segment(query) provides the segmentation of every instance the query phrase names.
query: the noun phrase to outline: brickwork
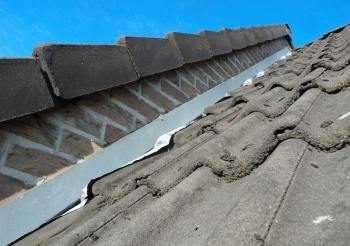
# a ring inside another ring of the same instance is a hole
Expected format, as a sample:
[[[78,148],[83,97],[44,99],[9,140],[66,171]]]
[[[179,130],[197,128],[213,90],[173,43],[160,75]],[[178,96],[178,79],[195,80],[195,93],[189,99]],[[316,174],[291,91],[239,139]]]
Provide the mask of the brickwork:
[[[278,38],[273,40],[195,63],[188,64],[176,69],[147,77],[134,82],[80,97],[62,107],[25,116],[0,123],[0,184],[4,182],[13,183],[13,188],[0,192],[0,199],[2,200],[39,184],[44,180],[60,172],[98,152],[106,146],[115,142],[134,131],[156,119],[161,114],[165,114],[223,82],[289,45],[285,38]]]

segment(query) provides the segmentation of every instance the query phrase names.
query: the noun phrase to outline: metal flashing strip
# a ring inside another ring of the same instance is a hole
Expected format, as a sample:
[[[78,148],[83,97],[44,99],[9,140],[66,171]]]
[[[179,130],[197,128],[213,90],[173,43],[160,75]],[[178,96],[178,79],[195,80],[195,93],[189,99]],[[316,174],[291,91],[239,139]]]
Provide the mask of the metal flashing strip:
[[[159,136],[169,132],[181,126],[186,125],[202,114],[206,107],[214,104],[225,96],[225,93],[241,86],[244,81],[253,77],[290,52],[288,46],[282,50],[226,81],[153,121],[149,124],[130,134],[112,145],[105,148],[85,161],[74,165],[68,170],[44,182],[40,185],[28,191],[19,197],[5,204],[0,207],[0,233],[1,231],[0,245],[7,245],[22,236],[34,230],[78,201],[80,197],[82,190],[91,180],[104,175],[121,167],[152,149]]]

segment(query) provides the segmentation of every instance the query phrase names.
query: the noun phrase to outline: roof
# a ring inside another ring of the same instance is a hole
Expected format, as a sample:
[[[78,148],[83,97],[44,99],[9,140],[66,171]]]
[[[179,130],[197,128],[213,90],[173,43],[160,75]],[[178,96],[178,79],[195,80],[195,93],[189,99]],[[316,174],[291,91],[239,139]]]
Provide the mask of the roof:
[[[189,123],[203,113],[204,109],[218,101],[229,91],[240,86],[244,81],[252,78],[289,52],[292,45],[289,26],[285,25],[277,25],[230,29],[223,29],[218,32],[202,31],[197,35],[181,33],[168,33],[166,39],[137,37],[121,37],[115,45],[39,44],[35,49],[31,58],[3,58],[4,64],[0,69],[7,71],[0,74],[4,95],[0,99],[1,104],[7,103],[0,115],[0,186],[0,230],[5,236],[0,238],[0,244],[7,244],[34,230],[52,218],[73,206],[80,199],[81,191],[91,180],[104,175],[121,167],[152,149],[159,136]],[[137,80],[132,80],[134,74]]]
[[[60,106],[65,102],[82,96],[132,82],[151,75],[181,67],[186,64],[205,60],[256,44],[265,42],[260,38],[259,43],[256,37],[266,36],[269,40],[289,35],[288,27],[284,25],[273,25],[260,27],[241,28],[236,30],[225,29],[220,32],[201,31],[199,35],[170,32],[163,38],[129,37],[120,37],[115,45],[52,44],[38,44],[33,51],[33,57],[6,58],[0,59],[1,83],[2,89],[0,93],[0,105],[3,110],[0,111],[0,122],[11,119]],[[235,46],[237,37],[240,41],[239,48]]]
[[[317,244],[345,245],[349,242],[350,200],[349,170],[350,120],[349,106],[350,90],[349,41],[350,25],[338,31],[328,34],[322,38],[293,51],[291,56],[286,57],[268,68],[262,77],[254,79],[252,85],[245,86],[230,92],[224,100],[205,109],[203,117],[188,127],[175,134],[172,145],[163,149],[157,154],[95,180],[91,185],[91,198],[88,204],[79,210],[52,222],[17,242],[18,245],[101,245],[263,245],[276,245],[287,244],[294,245]]]

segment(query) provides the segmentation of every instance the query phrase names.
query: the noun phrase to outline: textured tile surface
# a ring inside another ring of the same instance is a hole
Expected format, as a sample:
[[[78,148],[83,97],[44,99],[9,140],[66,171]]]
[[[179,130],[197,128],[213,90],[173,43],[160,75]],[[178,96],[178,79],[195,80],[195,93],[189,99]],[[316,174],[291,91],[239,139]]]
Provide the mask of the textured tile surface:
[[[120,45],[78,45],[46,44],[42,44],[35,47],[33,55],[40,59],[41,65],[44,70],[47,74],[56,95],[65,99],[69,99],[106,89],[119,85],[131,82],[137,80],[137,76],[130,58],[125,47]]]
[[[44,110],[53,107],[53,101],[50,94],[43,76],[40,71],[39,67],[34,58],[4,58],[0,60],[0,70],[1,74],[0,79],[1,83],[0,96],[0,122],[28,114]],[[24,101],[26,105],[22,105]]]
[[[166,38],[172,39],[174,42],[182,59],[184,64],[210,59],[212,56],[211,52],[206,40],[203,36],[183,33],[173,32],[171,32],[166,35]]]
[[[172,40],[159,38],[128,37],[127,37],[122,37],[118,39],[117,44],[125,45],[127,48],[139,77],[143,77],[177,68],[182,66],[182,61],[176,49],[174,42]]]
[[[228,53],[230,53],[232,50],[229,43],[225,33],[221,32],[217,32],[209,31],[204,30],[199,32],[199,35],[201,35],[205,37],[207,41],[213,56],[216,56]]]
[[[18,245],[38,244],[45,245],[98,245],[105,244],[128,245],[331,245],[347,245],[349,240],[348,232],[350,200],[349,191],[350,101],[349,42],[350,26],[337,33],[331,33],[325,38],[298,49],[266,70],[263,77],[253,79],[252,85],[243,87],[231,92],[226,99],[206,109],[207,116],[175,135],[171,146],[161,153],[119,170],[96,181],[92,186],[93,197],[90,203],[80,210],[57,220],[20,241]]]

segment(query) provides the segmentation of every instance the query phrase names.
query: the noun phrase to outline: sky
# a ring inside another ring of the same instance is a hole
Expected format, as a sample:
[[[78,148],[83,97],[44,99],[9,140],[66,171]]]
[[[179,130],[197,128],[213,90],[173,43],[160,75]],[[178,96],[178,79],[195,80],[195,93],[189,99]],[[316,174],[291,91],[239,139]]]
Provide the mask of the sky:
[[[350,0],[315,1],[311,0],[275,1],[270,0],[250,1],[216,0],[144,0],[124,1],[116,0],[100,0],[96,1],[66,0],[55,1],[41,0],[18,0],[14,1],[0,0],[0,57],[6,57],[31,56],[34,47],[40,43],[106,44],[114,44],[119,36],[165,37],[167,32],[173,31],[196,34],[201,30],[219,31],[223,27],[233,29],[237,27],[242,27],[288,23],[292,30],[292,37],[294,44],[298,47],[319,38],[326,32],[346,24],[350,23]]]

